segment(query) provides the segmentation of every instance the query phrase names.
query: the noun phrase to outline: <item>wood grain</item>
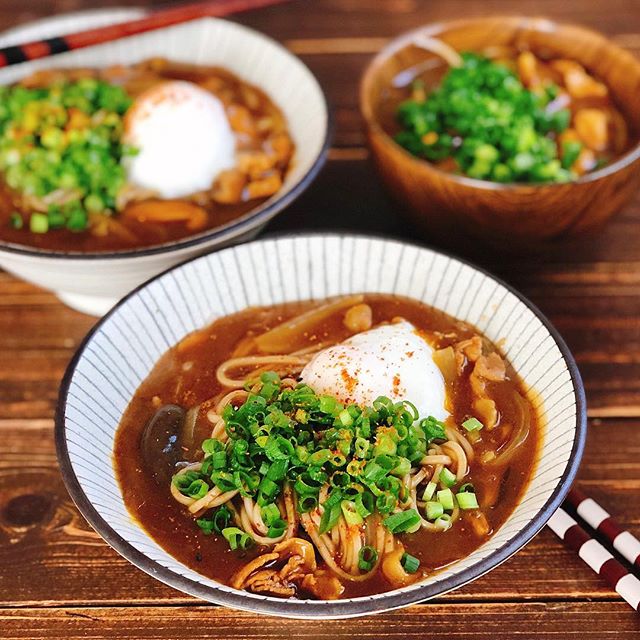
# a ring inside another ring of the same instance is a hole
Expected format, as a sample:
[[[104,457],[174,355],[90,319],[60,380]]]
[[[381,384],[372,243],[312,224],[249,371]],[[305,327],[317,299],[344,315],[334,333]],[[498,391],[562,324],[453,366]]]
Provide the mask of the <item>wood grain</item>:
[[[384,639],[401,637],[410,640],[426,638],[450,639],[471,638],[482,640],[514,640],[514,629],[526,629],[526,639],[551,638],[593,640],[637,638],[640,627],[638,615],[621,603],[592,603],[587,608],[576,603],[490,603],[430,604],[414,606],[405,610],[354,620],[311,622],[263,617],[209,606],[183,607],[145,607],[143,617],[137,608],[85,608],[0,610],[0,624],[7,639],[29,640],[64,636],[68,640],[90,637],[151,639],[176,637],[176,619],[179,619],[179,636],[191,639],[260,640],[288,638],[294,640],[347,639],[357,637],[363,640],[369,638]]]
[[[59,381],[72,354],[95,321],[62,306],[53,295],[0,272],[0,637],[5,638],[252,638],[374,638],[405,639],[428,637],[466,639],[577,638],[581,640],[640,637],[640,619],[546,529],[525,548],[490,574],[436,602],[363,620],[308,623],[273,619],[207,606],[150,578],[118,556],[86,524],[70,501],[58,470],[53,443],[52,419]],[[328,165],[309,191],[270,225],[268,232],[332,229],[361,230],[365,219],[367,232],[412,240],[416,237],[376,181],[367,154],[357,103],[358,78],[372,54],[391,37],[418,24],[462,15],[517,14],[541,15],[584,24],[612,36],[619,45],[640,53],[640,6],[634,0],[379,0],[298,0],[285,7],[274,7],[239,16],[237,20],[277,38],[299,54],[318,77],[333,104],[337,130]],[[581,486],[640,536],[640,200],[640,194],[596,237],[508,260],[467,243],[453,249],[487,267],[527,294],[554,322],[577,357],[585,382],[591,417],[586,455],[580,474]],[[94,7],[160,3],[131,0],[4,0],[0,5],[0,29],[48,14]]]

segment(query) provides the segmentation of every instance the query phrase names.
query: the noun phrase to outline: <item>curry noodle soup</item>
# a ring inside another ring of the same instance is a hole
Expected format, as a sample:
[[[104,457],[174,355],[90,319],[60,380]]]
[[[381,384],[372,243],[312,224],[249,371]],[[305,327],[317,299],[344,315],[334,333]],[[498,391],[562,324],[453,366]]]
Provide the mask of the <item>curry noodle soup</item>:
[[[396,76],[384,99],[382,119],[385,130],[410,153],[433,163],[440,169],[478,179],[504,183],[568,182],[611,163],[628,151],[637,139],[637,132],[631,130],[607,86],[576,61],[564,58],[548,58],[535,54],[523,46],[494,46],[483,51],[458,53],[439,39],[424,38],[415,45],[434,51],[439,57],[429,57],[425,51],[425,61],[401,72]]]
[[[164,549],[193,570],[235,588],[270,596],[329,599],[371,595],[411,584],[464,557],[483,544],[510,516],[527,487],[537,459],[542,427],[522,382],[492,343],[471,326],[412,299],[375,293],[245,310],[220,319],[183,339],[163,356],[128,405],[115,439],[114,462],[126,505],[133,516]]]
[[[265,93],[222,68],[178,63],[156,57],[133,65],[94,69],[46,70],[29,75],[16,85],[0,87],[0,240],[52,251],[97,252],[132,249],[166,243],[222,226],[250,211],[280,190],[295,150],[283,114]]]

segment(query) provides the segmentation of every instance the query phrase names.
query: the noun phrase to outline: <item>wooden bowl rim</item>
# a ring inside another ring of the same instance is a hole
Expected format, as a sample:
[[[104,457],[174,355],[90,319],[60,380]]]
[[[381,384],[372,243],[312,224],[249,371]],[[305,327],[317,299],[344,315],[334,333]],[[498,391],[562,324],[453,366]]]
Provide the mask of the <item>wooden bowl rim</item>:
[[[389,41],[368,63],[361,77],[359,88],[359,101],[360,111],[368,129],[379,137],[387,147],[391,147],[398,152],[417,170],[432,172],[438,177],[469,187],[492,191],[524,191],[569,188],[573,185],[588,184],[613,175],[637,161],[640,157],[640,139],[626,152],[613,162],[602,168],[585,174],[577,179],[568,182],[532,183],[517,182],[502,183],[472,178],[468,176],[444,171],[429,161],[416,157],[394,141],[392,137],[385,131],[374,115],[371,103],[367,96],[368,89],[380,66],[389,59],[412,42],[416,35],[436,36],[446,30],[499,21],[543,32],[552,33],[560,28],[567,28],[599,41],[604,46],[627,59],[631,63],[637,66],[640,74],[640,60],[635,56],[615,43],[611,39],[596,31],[578,24],[560,22],[542,16],[534,17],[519,15],[496,15],[496,16],[465,18],[436,21],[402,33]]]

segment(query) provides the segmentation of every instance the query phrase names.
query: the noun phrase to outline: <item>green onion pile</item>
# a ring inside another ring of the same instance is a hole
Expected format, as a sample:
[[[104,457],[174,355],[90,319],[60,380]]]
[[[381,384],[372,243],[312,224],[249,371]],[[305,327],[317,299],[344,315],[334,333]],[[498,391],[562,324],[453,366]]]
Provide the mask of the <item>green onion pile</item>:
[[[132,101],[123,88],[92,78],[86,78],[71,82],[58,83],[46,88],[28,88],[18,85],[0,87],[0,167],[7,185],[22,196],[41,205],[30,209],[40,209],[27,218],[17,210],[10,219],[14,229],[27,225],[33,233],[45,233],[51,229],[64,228],[80,232],[88,227],[88,213],[113,213],[117,194],[125,181],[125,173],[121,161],[123,155],[134,152],[122,145],[123,117]]]
[[[283,388],[276,373],[262,373],[259,391],[250,394],[240,407],[227,406],[222,413],[229,439],[224,444],[216,439],[206,439],[202,445],[204,458],[200,469],[174,475],[173,483],[183,495],[199,500],[216,486],[223,492],[238,490],[240,496],[256,499],[270,538],[280,537],[288,527],[276,503],[287,480],[292,485],[299,513],[309,512],[319,507],[321,488],[328,487],[319,527],[319,534],[331,531],[342,515],[348,525],[360,525],[373,513],[381,514],[386,529],[395,534],[416,532],[421,526],[421,517],[415,508],[409,508],[409,489],[403,482],[404,477],[418,467],[432,442],[446,440],[444,425],[431,416],[420,420],[415,406],[408,402],[393,403],[388,397],[379,397],[371,407],[344,406],[331,396],[318,396],[308,385],[300,384],[293,388]],[[463,485],[454,493],[455,475],[445,467],[436,481],[427,485],[422,498],[426,503],[425,516],[444,530],[451,525],[451,513],[456,505],[462,509],[479,508],[472,485]],[[208,512],[196,522],[205,534],[222,534],[232,549],[245,549],[253,544],[252,536],[233,525],[233,513],[225,504]],[[360,551],[359,567],[366,571],[376,563],[376,549],[365,547]],[[402,562],[407,572],[416,572],[419,562],[407,553]],[[466,421],[465,428],[469,431],[483,427],[476,418]]]
[[[436,163],[449,158],[454,160],[458,171],[473,178],[498,182],[564,182],[576,178],[570,169],[582,149],[580,142],[566,142],[560,150],[554,138],[569,127],[572,113],[567,109],[547,110],[547,106],[557,96],[558,86],[550,85],[538,94],[528,90],[515,73],[504,65],[473,53],[463,53],[463,66],[450,68],[438,88],[426,96],[423,86],[413,93],[419,96],[403,103],[398,107],[397,116],[402,128],[394,140],[414,155]]]

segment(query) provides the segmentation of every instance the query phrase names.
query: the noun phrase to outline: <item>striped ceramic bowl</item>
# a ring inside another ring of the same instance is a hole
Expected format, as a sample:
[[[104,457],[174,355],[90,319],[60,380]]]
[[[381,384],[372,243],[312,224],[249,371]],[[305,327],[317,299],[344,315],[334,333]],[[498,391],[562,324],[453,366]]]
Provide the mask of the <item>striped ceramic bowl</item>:
[[[300,235],[253,242],[197,258],[157,277],[125,298],[93,329],[70,364],[62,385],[56,421],[56,438],[61,468],[70,494],[89,523],[124,557],[157,579],[200,598],[233,607],[283,616],[311,618],[348,617],[387,610],[438,596],[486,573],[521,548],[542,528],[568,491],[581,457],[586,429],[584,391],[574,360],[559,335],[535,307],[507,285],[483,271],[453,257],[408,244],[359,236],[329,235]],[[494,342],[499,340],[516,371],[528,385],[545,423],[542,450],[532,481],[517,508],[495,535],[469,556],[423,582],[378,595],[334,601],[285,600],[238,591],[197,574],[167,554],[128,514],[111,463],[115,429],[133,394],[160,356],[187,334],[219,317],[251,306],[325,297],[358,292],[394,293],[415,298],[474,325]]]

